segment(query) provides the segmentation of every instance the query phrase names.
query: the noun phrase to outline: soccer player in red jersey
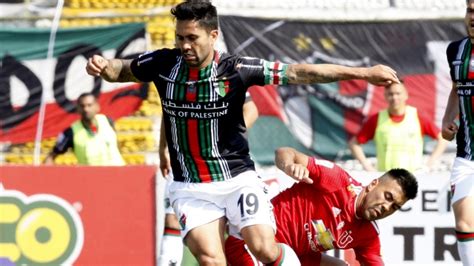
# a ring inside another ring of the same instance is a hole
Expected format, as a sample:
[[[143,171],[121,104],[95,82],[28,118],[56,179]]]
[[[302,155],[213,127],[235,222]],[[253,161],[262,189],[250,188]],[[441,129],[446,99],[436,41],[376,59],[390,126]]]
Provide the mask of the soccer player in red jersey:
[[[301,181],[276,196],[272,201],[278,230],[276,234],[277,241],[289,245],[296,253],[302,265],[345,265],[345,262],[321,253],[331,249],[354,249],[358,261],[364,265],[384,265],[380,252],[380,241],[378,235],[378,230],[375,220],[385,218],[401,208],[407,201],[416,197],[418,186],[415,177],[408,171],[404,169],[393,169],[370,182],[367,186],[363,186],[340,167],[329,161],[309,157],[291,148],[278,148],[275,160],[277,167],[293,178]],[[228,261],[231,265],[260,265],[247,250],[243,241],[231,235],[226,242],[226,254]]]

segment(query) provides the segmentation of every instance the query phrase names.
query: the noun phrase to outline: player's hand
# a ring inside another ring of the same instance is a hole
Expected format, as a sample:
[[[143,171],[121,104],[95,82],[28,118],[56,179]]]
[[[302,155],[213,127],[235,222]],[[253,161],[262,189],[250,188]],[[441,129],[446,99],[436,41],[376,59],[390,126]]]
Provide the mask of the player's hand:
[[[453,140],[459,128],[458,127],[456,123],[452,121],[453,122],[445,123],[443,121],[442,130],[442,137],[446,140],[450,141]]]
[[[302,182],[301,181],[312,185],[313,181],[309,176],[309,172],[306,166],[305,166],[301,164],[290,164],[292,165],[287,165],[284,170],[285,173],[294,179],[298,182]]]
[[[363,164],[363,166],[364,170],[368,172],[377,172],[377,169],[371,164],[373,163],[367,162],[369,163]]]
[[[88,62],[86,66],[86,70],[89,75],[94,76],[100,76],[107,67],[109,63],[109,61],[101,56],[99,55],[94,55],[88,59]]]
[[[389,67],[384,65],[378,65],[368,68],[368,74],[367,81],[372,84],[379,86],[387,86],[394,83],[400,83],[399,79],[398,79],[396,71]]]
[[[169,176],[171,169],[171,165],[169,155],[170,154],[166,151],[160,151],[159,153],[160,165],[160,169],[163,177],[166,178]]]

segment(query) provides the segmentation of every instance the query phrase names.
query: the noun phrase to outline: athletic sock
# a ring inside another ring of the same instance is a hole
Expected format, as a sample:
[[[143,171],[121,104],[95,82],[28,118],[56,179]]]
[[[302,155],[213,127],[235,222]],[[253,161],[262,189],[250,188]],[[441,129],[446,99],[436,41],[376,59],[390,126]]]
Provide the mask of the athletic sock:
[[[301,265],[299,260],[296,254],[293,249],[289,246],[285,244],[281,243],[279,243],[279,254],[277,258],[274,262],[265,265],[272,266],[294,266]]]
[[[158,259],[158,266],[177,266],[181,265],[183,254],[183,249],[184,247],[180,233],[180,230],[176,229],[170,228],[165,227],[163,237],[161,242],[160,253]]]
[[[456,231],[457,245],[458,251],[462,262],[464,266],[473,266],[474,264],[474,232],[462,232]]]

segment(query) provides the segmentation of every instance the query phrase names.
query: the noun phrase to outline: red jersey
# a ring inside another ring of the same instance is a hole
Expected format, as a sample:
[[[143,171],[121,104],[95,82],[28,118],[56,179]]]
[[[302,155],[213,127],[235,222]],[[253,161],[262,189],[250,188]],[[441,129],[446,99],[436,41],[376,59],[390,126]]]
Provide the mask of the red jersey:
[[[376,113],[368,118],[356,136],[358,143],[364,144],[373,139],[375,134],[375,131],[377,127],[378,117],[379,113]],[[427,117],[421,114],[417,111],[418,118],[420,125],[421,130],[420,134],[423,136],[427,135],[436,140],[440,131],[438,127],[434,123],[434,122]],[[400,122],[404,119],[404,115],[397,116],[393,115],[389,115],[393,122]]]
[[[380,252],[380,242],[376,223],[358,218],[355,211],[356,199],[364,187],[341,168],[332,162],[310,158],[307,167],[314,184],[299,183],[277,195],[272,201],[277,226],[276,241],[289,245],[295,252],[303,265],[319,265],[322,251],[333,249],[354,249],[358,261],[365,265],[384,265]],[[230,265],[254,265],[243,247],[244,242],[230,236],[226,243],[226,255]]]

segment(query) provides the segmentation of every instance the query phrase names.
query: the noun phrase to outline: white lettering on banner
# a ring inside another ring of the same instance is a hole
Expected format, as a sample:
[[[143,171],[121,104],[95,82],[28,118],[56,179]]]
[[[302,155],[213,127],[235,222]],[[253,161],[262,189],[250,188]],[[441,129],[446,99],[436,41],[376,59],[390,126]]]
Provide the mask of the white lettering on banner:
[[[383,258],[386,266],[405,265],[444,265],[461,266],[460,258],[457,251],[454,230],[454,217],[452,213],[449,194],[450,187],[449,182],[450,172],[433,173],[415,172],[418,181],[419,189],[416,198],[406,203],[402,210],[385,219],[377,221],[380,231]],[[286,187],[292,186],[288,182],[289,178],[283,173],[270,168],[259,170],[259,176],[277,178]],[[351,171],[350,175],[363,184],[367,184],[374,178],[381,176],[380,172]],[[335,252],[336,255],[343,252]]]

